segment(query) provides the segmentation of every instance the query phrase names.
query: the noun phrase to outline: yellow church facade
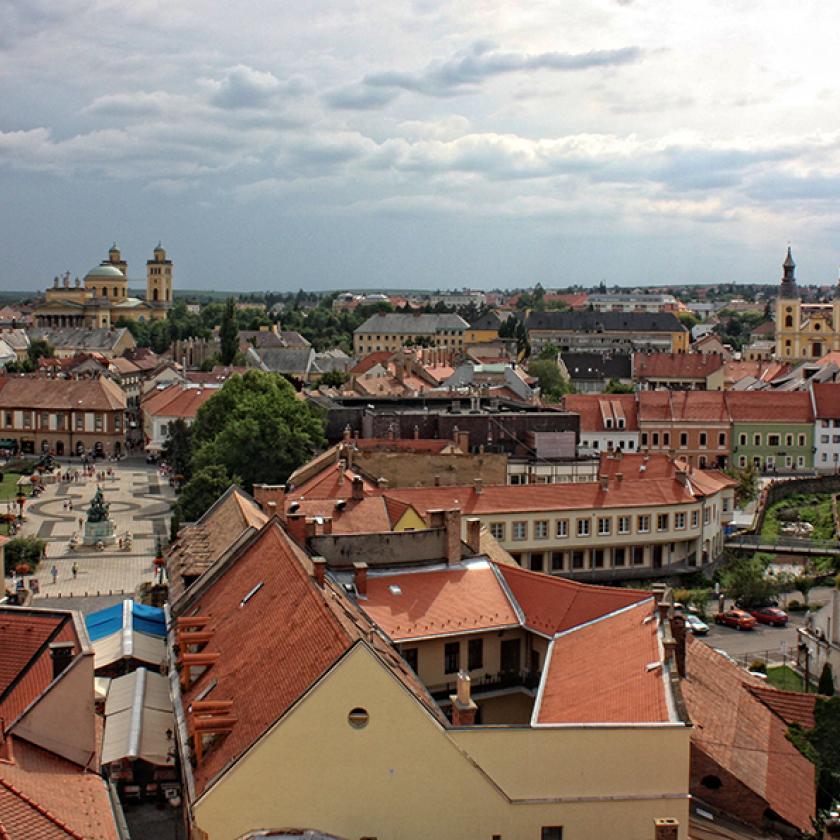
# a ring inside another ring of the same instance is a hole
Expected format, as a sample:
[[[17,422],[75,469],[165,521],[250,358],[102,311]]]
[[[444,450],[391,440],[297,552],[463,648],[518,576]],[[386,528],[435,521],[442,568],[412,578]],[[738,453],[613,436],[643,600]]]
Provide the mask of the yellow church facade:
[[[81,283],[78,277],[71,286],[69,272],[62,277],[56,277],[52,287],[45,290],[45,301],[33,310],[36,325],[40,327],[59,328],[71,327],[93,329],[104,328],[109,329],[121,319],[133,321],[147,321],[164,319],[172,303],[173,264],[160,244],[154,249],[152,258],[146,262],[146,297],[142,299],[130,296],[128,289],[128,266],[115,243],[108,252],[108,258],[89,271]]]
[[[833,351],[840,351],[840,298],[836,289],[834,299],[829,303],[803,303],[795,281],[795,265],[789,247],[783,266],[783,275],[776,304],[775,333],[775,347],[776,357],[783,361],[818,359]]]

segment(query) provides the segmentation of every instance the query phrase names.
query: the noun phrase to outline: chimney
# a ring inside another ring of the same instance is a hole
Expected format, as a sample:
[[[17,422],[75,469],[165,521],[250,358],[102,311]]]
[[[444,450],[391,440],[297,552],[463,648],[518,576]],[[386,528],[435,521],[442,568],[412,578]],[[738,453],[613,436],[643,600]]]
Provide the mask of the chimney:
[[[253,487],[253,496],[258,505],[265,511],[267,510],[267,502],[272,501],[276,503],[276,507],[282,511],[285,506],[285,499],[286,489],[285,485],[280,484],[276,485],[262,484],[255,484]]]
[[[61,675],[67,668],[70,664],[74,655],[74,644],[71,640],[66,642],[57,642],[49,644],[50,653],[52,660],[52,677],[54,679]]]
[[[459,563],[462,558],[461,535],[461,515],[459,509],[449,510],[444,512],[444,524],[446,532],[446,555],[447,565],[453,565]]]
[[[465,520],[466,526],[466,542],[472,552],[476,554],[480,553],[480,543],[481,519],[474,517],[470,517]]]
[[[364,562],[354,562],[354,582],[358,596],[363,598],[367,597],[368,564]]]
[[[618,472],[615,477],[618,482],[624,481],[623,480],[623,474],[624,473]]]
[[[307,525],[305,513],[289,513],[286,517],[286,529],[290,537],[301,545],[305,545],[306,539],[306,529]]]
[[[609,489],[609,476],[605,474],[600,474],[598,478],[601,490],[606,491]]]
[[[0,763],[14,763],[13,740],[11,733],[7,732],[4,718],[0,718]]]
[[[469,431],[458,431],[455,436],[457,445],[465,455],[470,452],[470,435]]]
[[[469,674],[462,669],[458,674],[456,694],[450,696],[452,725],[457,726],[471,726],[475,724],[477,706],[471,698],[471,682]]]
[[[377,485],[379,489],[387,489],[389,485],[388,479],[384,477],[379,477],[377,480]]]
[[[430,528],[443,528],[445,523],[444,515],[444,511],[441,509],[429,509],[427,513]]]
[[[480,478],[474,478],[474,491],[476,495],[481,495],[483,488],[483,480]]]
[[[680,678],[685,678],[686,674],[686,625],[684,616],[678,612],[670,620],[671,635],[675,643],[674,653],[676,666]]]
[[[352,434],[352,430],[350,424],[347,424],[343,430],[343,438],[344,442],[349,442],[351,438]]]
[[[352,499],[356,501],[362,500],[364,497],[364,485],[362,477],[358,475],[354,475],[352,481]]]
[[[654,840],[678,840],[679,830],[679,821],[673,818],[659,818],[654,820]]]
[[[265,507],[265,511],[270,518],[277,515],[277,505],[275,501],[267,501]]]
[[[419,439],[420,435],[419,425],[415,424],[414,427],[413,432],[413,436],[415,440]]]
[[[322,518],[322,535],[331,535],[333,528],[333,522],[332,517],[327,516]]]
[[[319,587],[323,588],[325,582],[326,564],[325,558],[320,556],[314,556],[311,558],[313,566],[313,575],[315,580]]]

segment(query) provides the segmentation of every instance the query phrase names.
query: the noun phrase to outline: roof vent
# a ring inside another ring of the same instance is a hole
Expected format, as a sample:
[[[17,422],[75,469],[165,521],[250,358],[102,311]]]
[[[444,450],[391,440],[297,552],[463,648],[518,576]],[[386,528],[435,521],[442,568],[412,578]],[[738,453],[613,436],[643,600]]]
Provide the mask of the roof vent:
[[[260,582],[252,588],[245,596],[240,603],[240,608],[245,606],[248,601],[264,586],[264,582]]]
[[[402,594],[401,586],[393,584],[389,586],[389,590],[391,594],[397,596]]]
[[[658,661],[656,662],[652,662],[647,664],[646,669],[647,672],[651,672],[661,668],[663,664]]]
[[[338,499],[335,504],[335,508],[338,510],[344,510],[346,506],[346,500],[342,499]]]
[[[290,503],[289,508],[289,512],[292,513],[296,512],[299,508],[300,506],[299,502],[295,501],[294,501]]]

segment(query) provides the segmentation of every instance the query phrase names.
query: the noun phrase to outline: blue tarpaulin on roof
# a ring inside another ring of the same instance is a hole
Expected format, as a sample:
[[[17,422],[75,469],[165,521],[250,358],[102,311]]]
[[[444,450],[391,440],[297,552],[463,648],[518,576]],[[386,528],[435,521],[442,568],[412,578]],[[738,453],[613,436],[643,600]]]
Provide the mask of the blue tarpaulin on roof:
[[[92,642],[113,634],[122,630],[125,611],[125,601],[86,616],[86,624],[89,636]],[[166,636],[165,618],[163,609],[140,604],[128,600],[132,617],[132,629],[137,632],[141,632],[150,635],[162,637]]]

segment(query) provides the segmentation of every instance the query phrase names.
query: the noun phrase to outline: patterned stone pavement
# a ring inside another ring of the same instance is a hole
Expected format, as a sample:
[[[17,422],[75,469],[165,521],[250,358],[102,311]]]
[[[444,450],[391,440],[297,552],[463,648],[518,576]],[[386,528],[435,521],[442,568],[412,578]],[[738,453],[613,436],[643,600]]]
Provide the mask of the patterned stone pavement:
[[[140,583],[152,580],[154,573],[153,561],[158,538],[165,543],[169,530],[170,501],[175,497],[166,477],[160,477],[156,468],[139,461],[124,461],[117,464],[102,465],[102,469],[112,468],[113,476],[100,481],[91,478],[74,482],[49,485],[39,498],[24,507],[25,522],[20,535],[36,535],[47,541],[47,557],[36,573],[40,586],[39,598],[79,597],[125,593],[131,595]],[[83,545],[73,552],[68,546],[73,533],[83,534],[78,521],[84,517],[97,487],[101,486],[119,537],[131,532],[134,541],[130,552],[111,545],[101,552]],[[53,585],[51,571],[54,564],[58,571],[57,581]],[[72,501],[72,510],[65,509],[64,502]],[[76,579],[72,573],[74,561],[78,567]],[[70,469],[79,468],[75,462]]]

